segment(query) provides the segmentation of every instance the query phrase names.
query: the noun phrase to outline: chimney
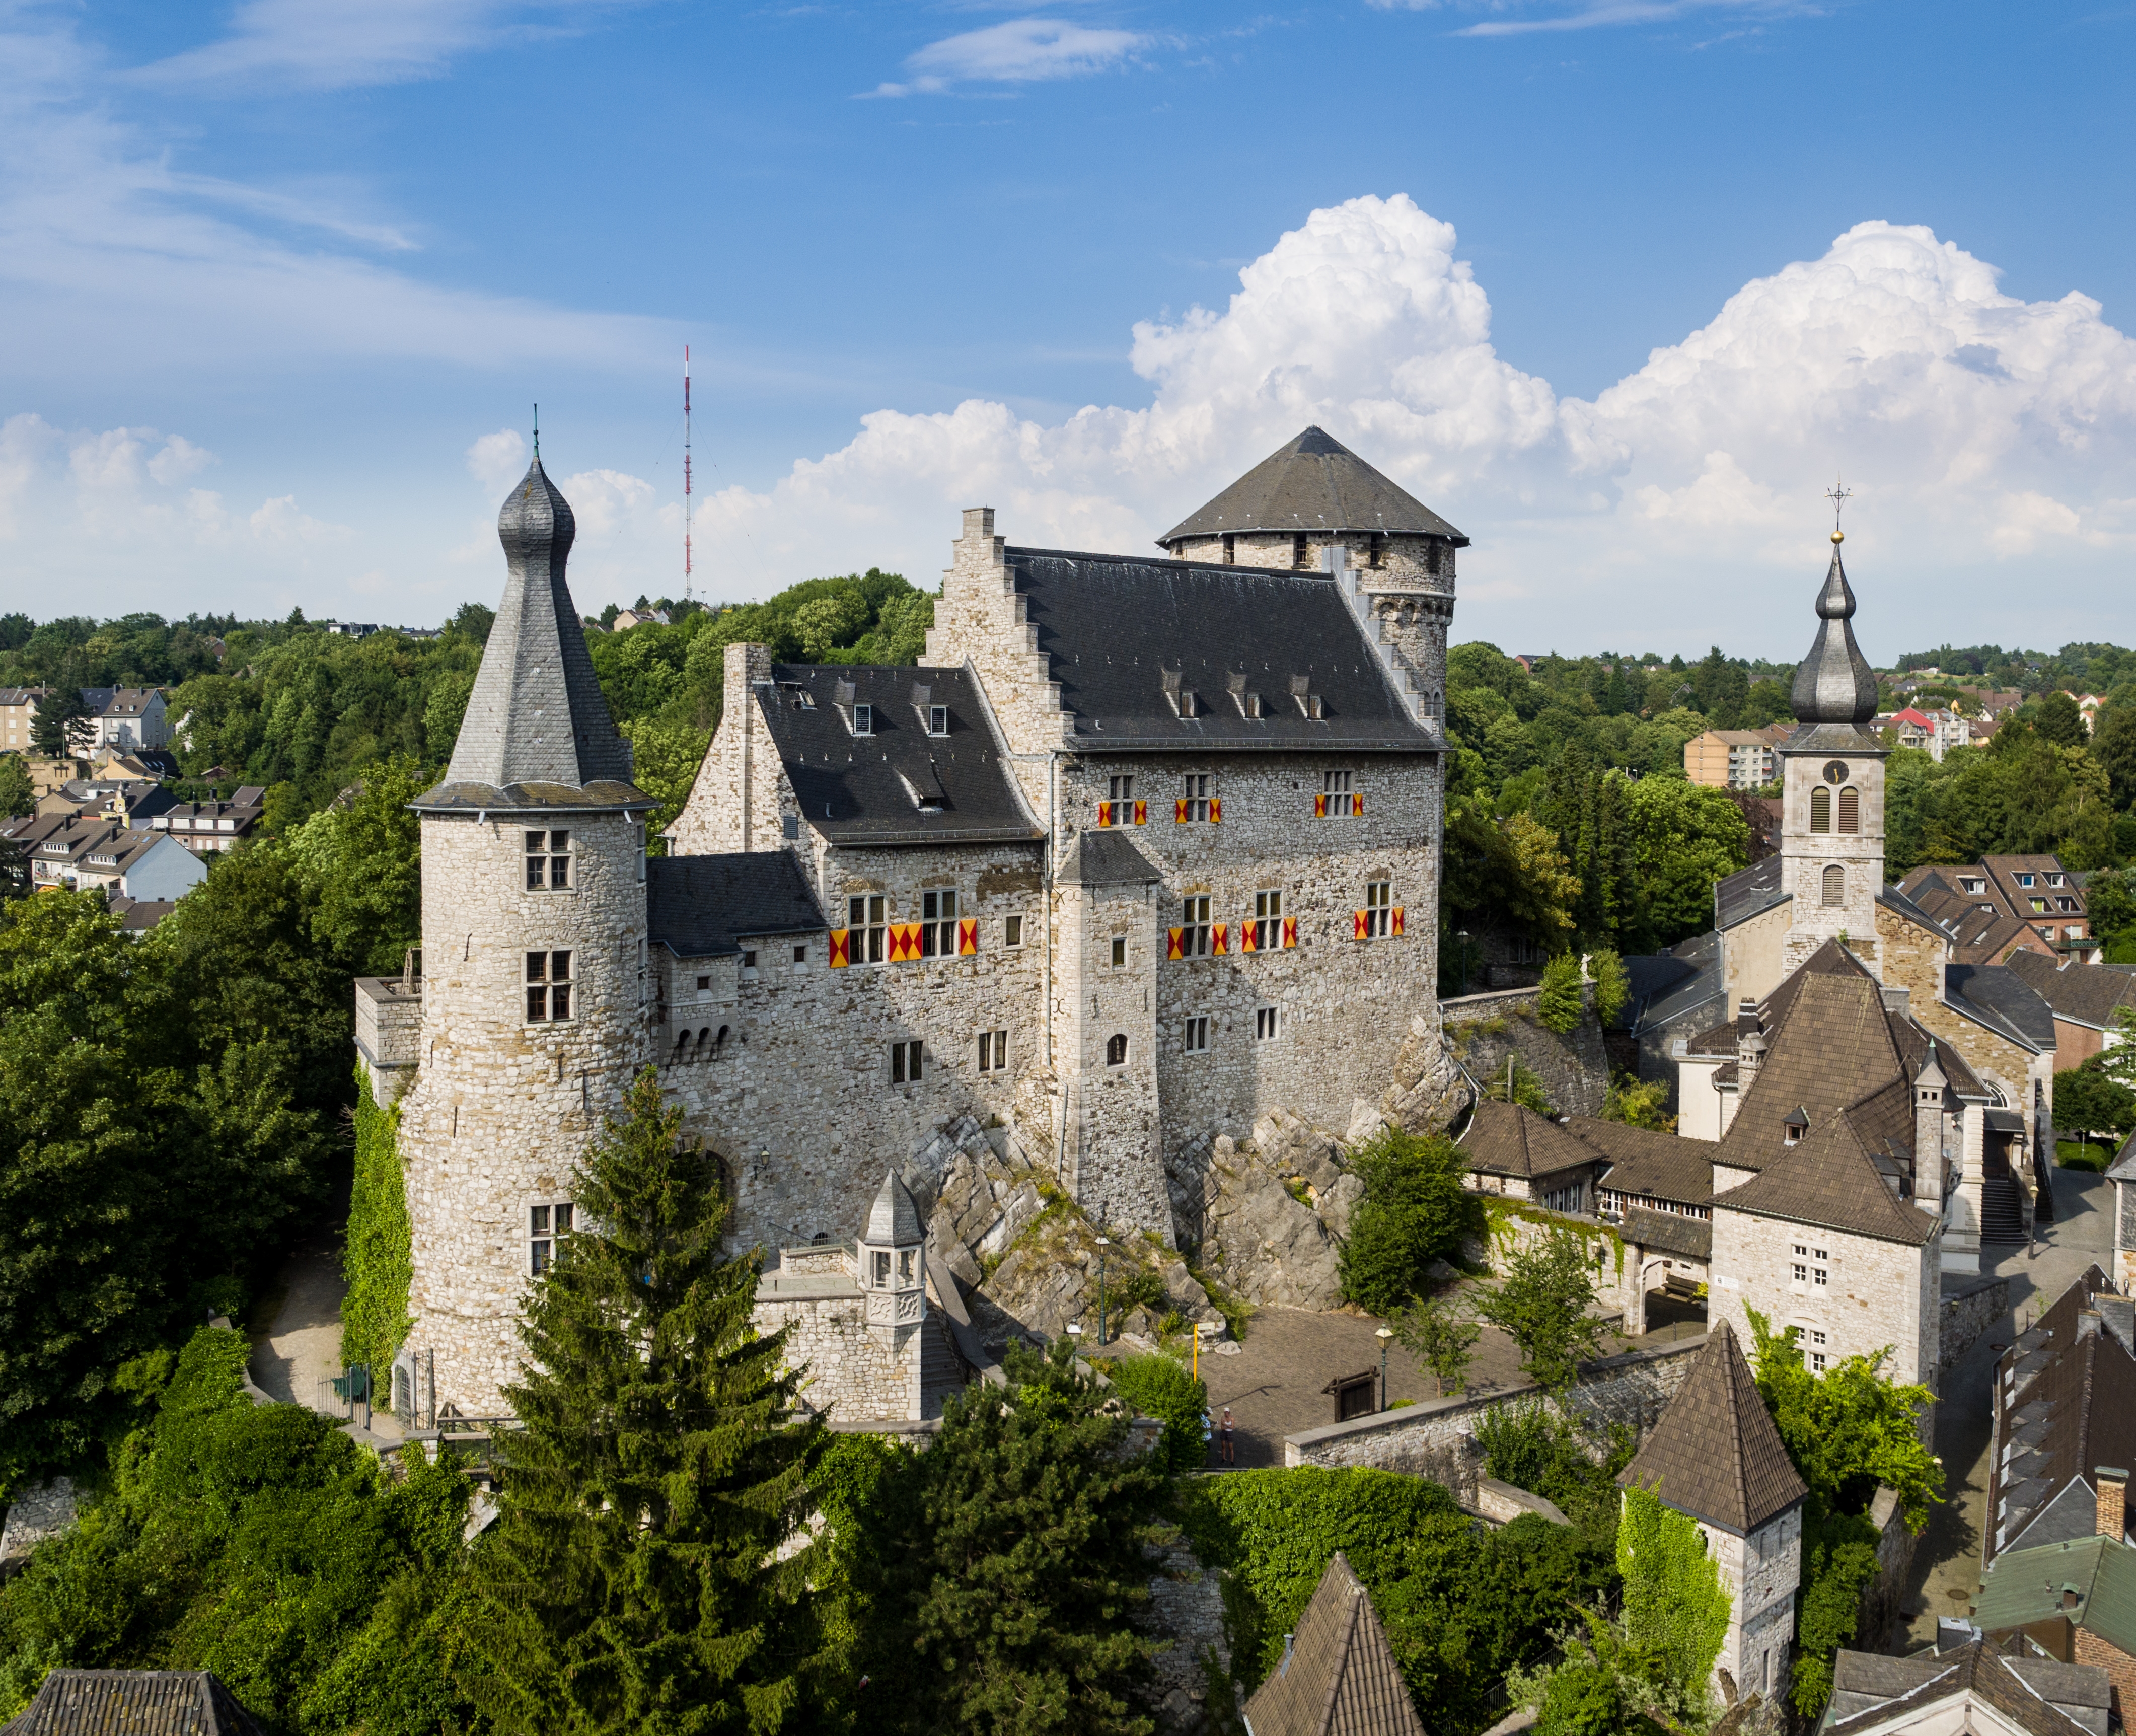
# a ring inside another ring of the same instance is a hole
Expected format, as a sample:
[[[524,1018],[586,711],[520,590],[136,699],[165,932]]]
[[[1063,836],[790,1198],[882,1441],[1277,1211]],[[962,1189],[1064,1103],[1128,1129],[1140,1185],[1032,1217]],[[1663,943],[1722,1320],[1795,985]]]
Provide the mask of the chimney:
[[[2126,1497],[2127,1469],[2102,1466],[2095,1470],[2097,1485],[2095,1533],[2119,1541],[2126,1539]]]
[[[1755,1079],[1768,1044],[1763,1031],[1763,1019],[1755,1002],[1746,997],[1740,1004],[1737,1027],[1738,1101],[1746,1093]]]
[[[1936,1047],[1932,1038],[1920,1070],[1915,1081],[1915,1122],[1914,1145],[1914,1188],[1916,1204],[1922,1209],[1939,1217],[1944,1207],[1946,1186],[1944,1140],[1949,1100],[1948,1078],[1939,1066]]]

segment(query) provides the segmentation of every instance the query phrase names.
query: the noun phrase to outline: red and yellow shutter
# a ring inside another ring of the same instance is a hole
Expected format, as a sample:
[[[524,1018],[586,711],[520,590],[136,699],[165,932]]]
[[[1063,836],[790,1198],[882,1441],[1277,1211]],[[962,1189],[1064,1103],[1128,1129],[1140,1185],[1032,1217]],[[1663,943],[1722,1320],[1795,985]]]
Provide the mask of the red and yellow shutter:
[[[1363,799],[1362,791],[1352,795],[1351,800],[1351,813],[1355,816],[1362,816],[1364,812]]]
[[[921,938],[920,924],[890,924],[888,930],[888,958],[892,962],[909,961],[921,956]]]
[[[1257,944],[1257,925],[1250,921],[1242,921],[1240,925],[1240,949],[1242,952],[1254,952],[1259,950]]]
[[[1353,912],[1353,938],[1361,940],[1367,937],[1371,921],[1371,913],[1364,909]]]
[[[1294,948],[1297,943],[1297,922],[1296,918],[1283,918],[1281,946],[1286,949]]]
[[[850,963],[850,938],[848,930],[839,929],[829,931],[829,964],[831,968],[844,968]]]
[[[1188,804],[1186,799],[1181,798],[1175,800],[1175,823],[1179,824],[1187,824],[1188,819]]]
[[[1399,937],[1404,936],[1404,907],[1396,907],[1392,909],[1391,926],[1392,936]]]
[[[1133,824],[1138,826],[1145,824],[1147,817],[1147,801],[1138,800],[1133,805]]]
[[[977,920],[959,921],[958,930],[958,948],[960,956],[975,955],[978,951],[978,926]]]
[[[1221,798],[1211,797],[1208,805],[1208,821],[1212,824],[1220,823],[1221,819]]]
[[[1115,804],[1109,800],[1101,800],[1097,805],[1097,814],[1098,824],[1100,828],[1109,828],[1114,824],[1114,816]]]
[[[1214,926],[1211,931],[1211,952],[1216,956],[1226,956],[1228,952],[1228,925],[1219,924]]]
[[[1168,960],[1178,960],[1184,956],[1183,928],[1178,926],[1173,926],[1168,929]]]
[[[1318,819],[1328,817],[1328,795],[1323,793],[1314,796],[1314,817]]]

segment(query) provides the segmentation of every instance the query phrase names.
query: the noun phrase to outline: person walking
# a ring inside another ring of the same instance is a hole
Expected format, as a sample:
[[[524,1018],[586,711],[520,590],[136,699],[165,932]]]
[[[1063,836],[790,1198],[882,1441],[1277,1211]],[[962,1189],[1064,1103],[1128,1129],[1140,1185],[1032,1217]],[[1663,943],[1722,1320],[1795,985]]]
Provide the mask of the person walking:
[[[1207,1462],[1209,1450],[1214,1439],[1214,1425],[1211,1413],[1206,1408],[1202,1416],[1205,1455],[1205,1466]]]
[[[1231,1411],[1226,1406],[1223,1410],[1218,1433],[1220,1461],[1226,1465],[1235,1465],[1234,1426]]]

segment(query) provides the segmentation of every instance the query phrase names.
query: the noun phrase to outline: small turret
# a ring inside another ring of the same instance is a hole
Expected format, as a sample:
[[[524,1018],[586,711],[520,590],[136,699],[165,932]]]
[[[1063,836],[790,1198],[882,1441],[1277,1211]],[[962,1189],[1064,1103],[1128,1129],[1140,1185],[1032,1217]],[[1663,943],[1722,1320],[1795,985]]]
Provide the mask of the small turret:
[[[866,1293],[867,1324],[871,1331],[890,1335],[920,1325],[923,1316],[925,1276],[925,1228],[915,1201],[895,1171],[890,1171],[872,1206],[859,1245],[861,1282]]]

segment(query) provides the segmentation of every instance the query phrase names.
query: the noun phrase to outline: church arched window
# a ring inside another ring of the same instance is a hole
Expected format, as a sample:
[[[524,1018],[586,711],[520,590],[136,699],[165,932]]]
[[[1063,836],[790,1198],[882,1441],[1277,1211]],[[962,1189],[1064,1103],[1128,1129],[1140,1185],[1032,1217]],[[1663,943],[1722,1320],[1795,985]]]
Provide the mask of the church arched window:
[[[1105,1049],[1105,1064],[1109,1067],[1119,1067],[1125,1064],[1128,1053],[1128,1040],[1124,1033],[1115,1033],[1108,1039]]]
[[[1810,829],[1813,833],[1826,833],[1831,830],[1831,791],[1820,785],[1812,790],[1810,797]]]
[[[1823,868],[1822,880],[1822,905],[1827,907],[1840,907],[1845,902],[1845,876],[1843,868],[1836,864]]]
[[[1838,796],[1838,830],[1842,834],[1855,834],[1859,832],[1859,795],[1857,788],[1851,786],[1840,790]]]

